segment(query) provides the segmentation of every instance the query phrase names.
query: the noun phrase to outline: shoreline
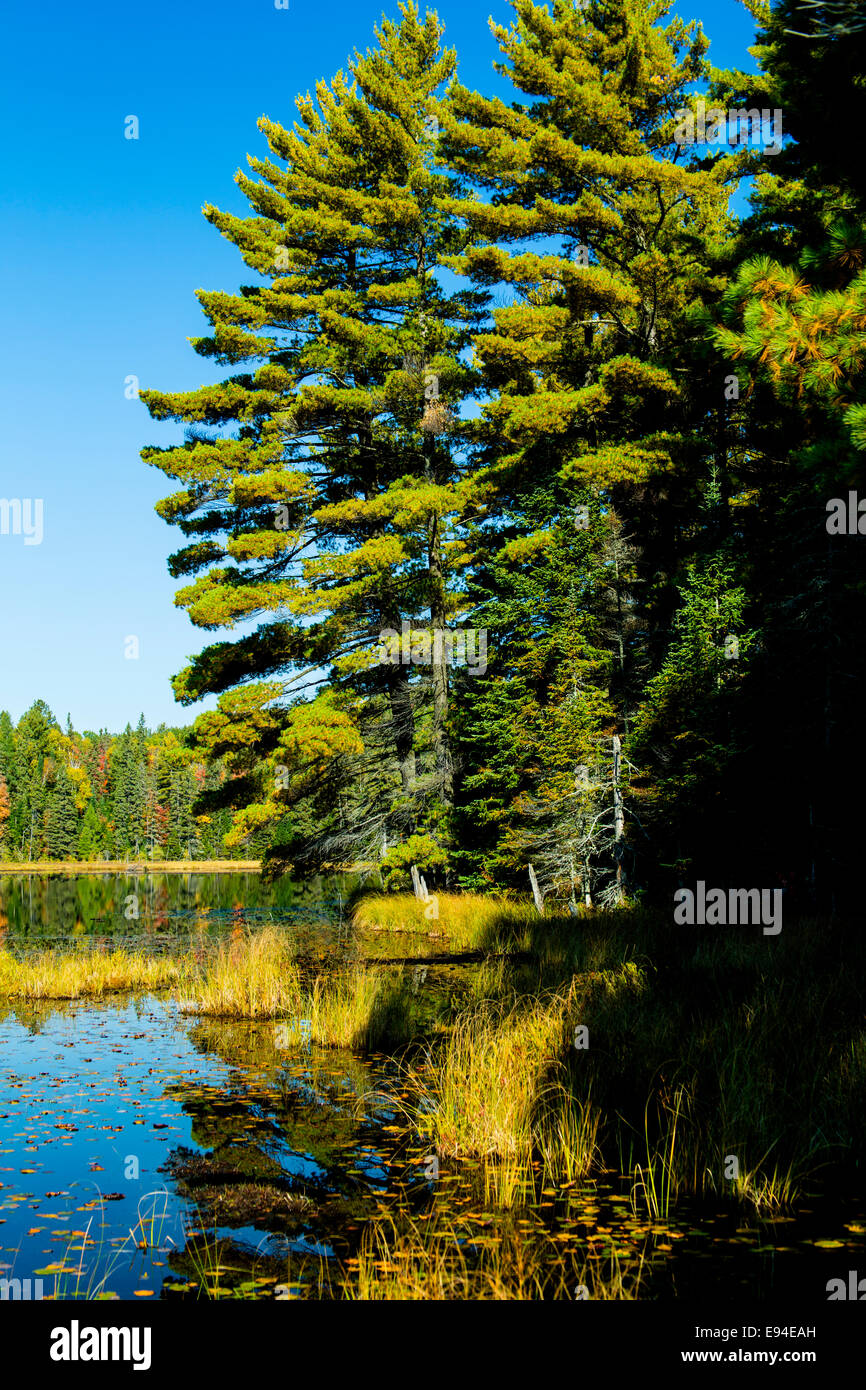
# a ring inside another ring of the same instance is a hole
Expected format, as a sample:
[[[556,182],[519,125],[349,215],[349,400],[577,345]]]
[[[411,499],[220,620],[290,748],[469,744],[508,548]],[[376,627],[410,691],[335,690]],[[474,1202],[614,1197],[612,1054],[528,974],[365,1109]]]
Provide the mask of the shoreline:
[[[104,874],[207,873],[260,872],[262,861],[201,860],[161,861],[137,860],[133,861],[108,861],[100,863],[80,861],[38,861],[19,863],[0,863],[0,875]]]

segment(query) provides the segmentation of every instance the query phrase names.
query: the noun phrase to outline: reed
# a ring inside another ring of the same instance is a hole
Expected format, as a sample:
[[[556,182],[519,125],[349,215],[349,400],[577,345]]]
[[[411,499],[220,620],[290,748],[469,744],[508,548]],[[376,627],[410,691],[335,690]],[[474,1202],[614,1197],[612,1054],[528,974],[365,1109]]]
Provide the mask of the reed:
[[[536,1229],[529,1238],[517,1223],[503,1222],[494,1235],[473,1238],[450,1220],[434,1213],[427,1218],[399,1225],[392,1217],[377,1223],[364,1234],[358,1256],[348,1264],[341,1296],[354,1301],[528,1301],[585,1297],[598,1301],[631,1300],[637,1298],[644,1268],[640,1259],[623,1266],[616,1257],[607,1265],[563,1251],[543,1228]]]
[[[451,946],[463,949],[482,948],[492,949],[500,940],[512,945],[535,913],[534,905],[489,897],[479,894],[430,893],[430,901],[426,904],[411,894],[372,894],[362,898],[353,912],[353,923],[358,930],[405,931],[444,935]]]
[[[184,977],[185,965],[175,958],[122,949],[111,951],[85,949],[71,952],[44,951],[31,958],[18,959],[9,951],[0,951],[0,997],[29,1000],[74,999],[86,996],[100,996],[119,991],[167,989]]]
[[[240,935],[222,943],[215,954],[187,973],[182,994],[178,1001],[181,1011],[219,1017],[254,1019],[303,1016],[298,1013],[301,1002],[301,977],[287,936],[276,928],[267,927],[254,933]]]

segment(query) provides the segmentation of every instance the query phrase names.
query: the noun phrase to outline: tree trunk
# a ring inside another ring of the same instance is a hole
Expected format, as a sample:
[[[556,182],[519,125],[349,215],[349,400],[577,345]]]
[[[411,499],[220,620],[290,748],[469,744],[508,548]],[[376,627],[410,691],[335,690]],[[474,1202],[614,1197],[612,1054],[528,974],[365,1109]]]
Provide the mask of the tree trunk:
[[[453,765],[451,745],[447,725],[449,695],[448,652],[446,641],[447,619],[443,571],[441,526],[438,514],[434,513],[430,518],[428,536],[428,569],[430,584],[431,656],[433,704],[433,745],[441,797],[448,807],[453,802]],[[428,476],[432,476],[432,467],[428,465]],[[432,439],[428,447],[432,448]]]
[[[538,883],[534,868],[531,863],[528,867],[530,881],[537,911],[542,917],[544,914],[544,901]]]
[[[409,685],[409,668],[401,665],[388,667],[387,685],[391,714],[394,744],[400,772],[403,794],[409,796],[414,792],[416,775],[416,761],[414,749],[414,722],[411,691]]]
[[[614,855],[616,863],[617,903],[622,903],[624,896],[623,869],[622,863],[624,828],[623,802],[621,788],[621,742],[618,735],[613,735],[613,793],[614,815]]]

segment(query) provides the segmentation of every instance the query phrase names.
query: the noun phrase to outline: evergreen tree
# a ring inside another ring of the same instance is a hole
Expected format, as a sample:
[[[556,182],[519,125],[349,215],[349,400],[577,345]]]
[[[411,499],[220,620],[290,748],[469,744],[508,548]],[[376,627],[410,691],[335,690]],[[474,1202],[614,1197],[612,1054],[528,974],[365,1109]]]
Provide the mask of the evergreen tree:
[[[46,820],[46,847],[50,857],[60,860],[77,858],[79,837],[79,819],[75,804],[73,786],[66,767],[62,764],[58,768],[49,802]]]
[[[45,850],[45,817],[47,806],[47,782],[51,750],[51,734],[57,727],[56,721],[45,701],[37,700],[19,721],[15,731],[16,751],[16,768],[14,782],[14,798],[17,803],[17,818],[21,839],[22,857],[26,860],[37,860],[43,857]]]
[[[99,816],[92,802],[89,802],[83,815],[78,841],[78,854],[81,859],[87,861],[96,860],[103,848],[103,827]]]
[[[458,407],[474,380],[462,357],[480,298],[473,291],[445,289],[436,269],[468,241],[440,206],[458,187],[436,164],[437,95],[454,72],[455,56],[440,49],[440,22],[407,5],[398,24],[382,22],[378,49],[353,57],[348,71],[297,102],[299,120],[291,130],[260,120],[275,160],[250,159],[255,178],[236,176],[255,213],[244,220],[208,206],[206,215],[264,281],[232,294],[199,293],[213,336],[195,340],[196,351],[242,370],[218,386],[172,395],[150,390],[142,395],[155,419],[187,420],[195,426],[181,447],[145,450],[144,457],[182,484],[157,510],[193,539],[169,564],[174,576],[199,576],[176,597],[197,625],[210,629],[265,615],[255,634],[209,646],[173,683],[182,703],[219,692],[220,715],[199,719],[201,745],[241,773],[233,790],[247,805],[236,818],[235,842],[284,817],[287,804],[314,797],[319,828],[308,854],[375,855],[382,836],[391,843],[415,831],[426,812],[451,798],[452,771],[447,722],[448,678],[444,641],[430,641],[460,609],[460,573],[470,556],[475,495],[461,455]],[[380,661],[379,634],[406,623],[426,628],[432,713],[430,765],[420,768],[416,758],[417,668]],[[367,802],[349,835],[339,807],[347,797]],[[376,747],[376,777],[363,753],[367,743]],[[271,764],[265,776],[256,766],[262,754]]]
[[[839,911],[859,900],[859,884],[848,846],[850,810],[849,752],[866,692],[866,657],[862,643],[847,639],[866,623],[866,572],[862,550],[846,535],[832,534],[832,502],[866,490],[866,396],[863,367],[866,350],[866,187],[858,161],[850,159],[836,134],[861,106],[866,66],[865,34],[820,32],[816,9],[784,0],[771,10],[761,11],[756,53],[761,74],[717,73],[714,100],[734,106],[754,103],[783,110],[786,132],[794,137],[755,179],[751,210],[729,252],[738,266],[712,334],[748,385],[732,426],[734,491],[738,493],[739,535],[754,626],[761,628],[761,646],[735,710],[728,796],[739,804],[738,832],[730,841],[738,860],[752,865],[752,881],[785,881],[792,890],[789,902],[809,911]]]
[[[706,74],[706,41],[698,28],[675,19],[662,26],[665,6],[617,0],[577,7],[559,0],[549,7],[516,0],[513,26],[492,25],[508,74],[523,99],[509,104],[455,86],[445,123],[448,158],[486,194],[451,205],[483,241],[452,262],[483,287],[504,286],[509,299],[493,311],[494,325],[474,340],[491,398],[477,433],[488,485],[495,487],[497,519],[488,526],[488,546],[502,550],[495,584],[507,611],[517,614],[521,594],[541,625],[525,624],[542,653],[558,652],[532,696],[540,708],[564,697],[581,636],[609,713],[607,757],[615,734],[628,738],[649,677],[663,659],[677,596],[676,577],[693,543],[701,477],[719,448],[718,420],[724,415],[720,376],[704,369],[710,352],[694,319],[696,305],[717,303],[724,283],[718,266],[731,221],[726,211],[727,187],[742,165],[738,155],[707,161],[675,144],[679,110],[694,103],[687,89]],[[508,757],[508,726],[519,715],[502,689],[497,696],[506,725],[483,736],[500,750],[495,770],[485,761],[464,780],[467,791],[485,782],[496,807],[501,795],[492,785]],[[576,567],[531,579],[546,553],[562,555],[561,536],[573,533],[576,514],[590,544]],[[566,770],[538,763],[520,804],[555,803]],[[564,616],[572,584],[580,596],[560,631],[550,630],[546,596]],[[591,844],[603,882],[610,868],[610,845]],[[485,712],[492,677],[473,691]],[[573,791],[577,838],[585,793]],[[611,769],[592,785],[605,785],[613,813]],[[512,789],[524,776],[513,767],[504,774]],[[510,665],[497,632],[497,661]],[[567,728],[571,715],[563,708],[557,716]],[[622,893],[622,858],[614,893]],[[468,716],[463,727],[487,722]]]

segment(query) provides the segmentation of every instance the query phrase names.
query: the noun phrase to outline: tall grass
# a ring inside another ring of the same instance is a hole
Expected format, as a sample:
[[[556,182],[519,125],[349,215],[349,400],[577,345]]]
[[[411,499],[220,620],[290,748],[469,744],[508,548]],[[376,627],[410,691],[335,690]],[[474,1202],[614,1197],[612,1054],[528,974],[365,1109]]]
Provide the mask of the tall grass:
[[[447,1219],[436,1214],[400,1226],[391,1218],[366,1230],[357,1258],[351,1262],[342,1290],[343,1297],[357,1301],[473,1300],[520,1301],[584,1297],[600,1301],[636,1299],[644,1270],[640,1259],[623,1266],[616,1257],[605,1266],[600,1260],[585,1260],[574,1254],[567,1255],[541,1227],[529,1236],[517,1224],[503,1223],[492,1238],[472,1239]]]
[[[533,904],[495,899],[478,894],[437,893],[426,905],[412,894],[373,894],[363,897],[354,909],[352,922],[358,930],[406,931],[442,934],[447,938],[450,946],[463,949],[492,948],[501,936],[511,944],[536,913]]]
[[[412,1114],[419,1131],[428,1132],[440,1155],[477,1156],[491,1160],[485,1167],[486,1197],[505,1207],[520,1200],[531,1178],[530,1163],[538,1157],[546,1181],[571,1181],[589,1171],[597,1154],[600,1117],[587,1094],[579,1098],[567,1084],[568,1074],[563,1062],[570,1025],[571,994],[567,993],[543,1001],[509,1006],[482,999],[459,1016],[442,1045],[428,1049],[425,1065],[411,1072],[412,1088],[418,1098]]]
[[[417,1028],[412,980],[402,970],[356,967],[326,977],[318,975],[307,984],[292,954],[289,939],[276,928],[268,928],[222,945],[214,958],[204,961],[195,974],[189,975],[179,1003],[182,1010],[214,1017],[286,1020],[281,1030],[282,1046],[300,1046],[309,1039],[321,1045],[371,1050],[409,1042]]]
[[[32,958],[17,959],[10,951],[0,951],[0,997],[32,1000],[75,999],[86,996],[100,996],[117,991],[166,989],[184,977],[185,968],[182,962],[170,957],[159,957],[143,952],[124,949],[105,951],[88,949],[63,953],[47,950]]]
[[[634,1170],[635,1183],[632,1194],[634,1204],[639,1193],[642,1197],[649,1215],[655,1219],[668,1219],[672,1200],[679,1190],[676,1161],[679,1157],[677,1146],[677,1137],[680,1132],[683,1108],[688,1102],[683,1086],[676,1090],[672,1105],[666,1107],[666,1124],[662,1132],[661,1143],[655,1147],[651,1141],[648,1116],[648,1107],[645,1111],[644,1138],[646,1150],[646,1161],[642,1164],[636,1164]]]
[[[421,1093],[427,1099],[434,1139],[440,1152],[453,1155],[530,1154],[533,1105],[543,1071],[555,1058],[562,1042],[562,1011],[556,1007],[531,1010],[503,1007],[485,1000],[458,1017],[443,1048],[428,1051],[428,1067],[415,1078]]]
[[[266,927],[260,931],[223,942],[215,955],[203,962],[199,968],[188,973],[179,1006],[181,1010],[210,1016],[260,1019],[298,1015],[301,999],[301,977],[287,936],[274,927]]]
[[[416,1034],[415,1003],[410,978],[401,971],[356,967],[330,977],[316,977],[310,990],[301,990],[298,1018],[289,1025],[289,1041],[299,1045],[303,1040],[300,1028],[301,1017],[309,1021],[311,1039],[321,1045],[373,1051],[409,1042]]]

